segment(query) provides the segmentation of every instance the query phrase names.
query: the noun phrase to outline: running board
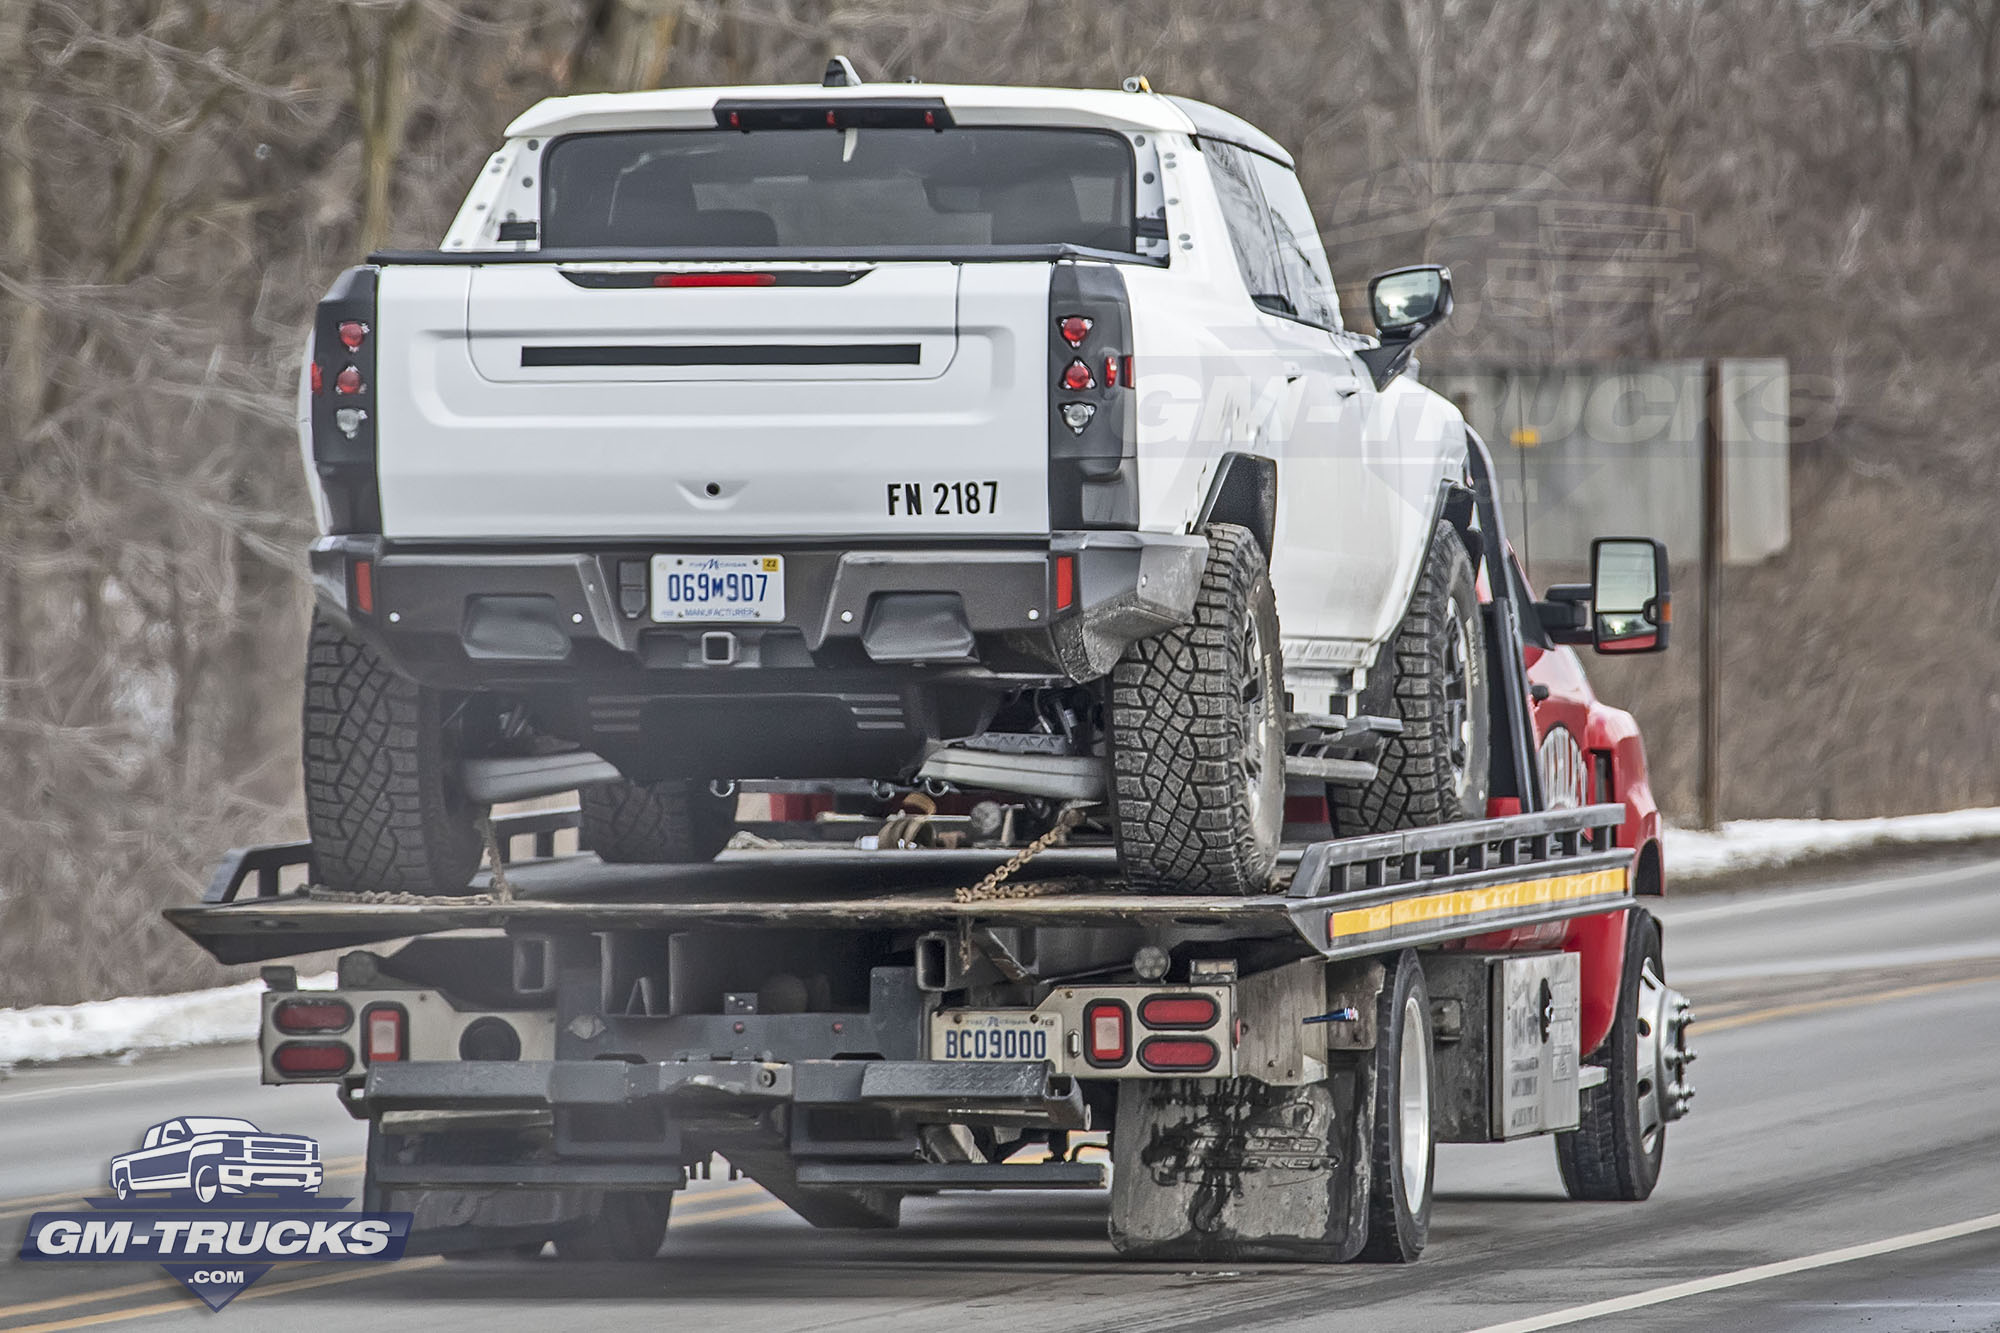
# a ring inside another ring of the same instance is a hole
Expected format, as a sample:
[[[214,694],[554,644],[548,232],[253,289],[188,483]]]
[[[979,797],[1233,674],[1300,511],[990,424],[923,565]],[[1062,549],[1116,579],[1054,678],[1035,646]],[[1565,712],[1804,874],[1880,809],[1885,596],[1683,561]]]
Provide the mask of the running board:
[[[987,751],[949,748],[936,751],[928,758],[917,776],[921,779],[948,782],[966,789],[1000,791],[1065,800],[1102,800],[1106,786],[1103,760],[1094,757]]]
[[[467,797],[477,804],[485,805],[548,796],[573,790],[582,786],[619,780],[622,776],[617,768],[591,751],[577,751],[548,755],[463,760],[460,771],[461,784]]]
[[[1097,1190],[1107,1184],[1106,1165],[1096,1162],[1056,1162],[1036,1164],[978,1163],[803,1163],[796,1170],[799,1185],[817,1187],[949,1190]]]

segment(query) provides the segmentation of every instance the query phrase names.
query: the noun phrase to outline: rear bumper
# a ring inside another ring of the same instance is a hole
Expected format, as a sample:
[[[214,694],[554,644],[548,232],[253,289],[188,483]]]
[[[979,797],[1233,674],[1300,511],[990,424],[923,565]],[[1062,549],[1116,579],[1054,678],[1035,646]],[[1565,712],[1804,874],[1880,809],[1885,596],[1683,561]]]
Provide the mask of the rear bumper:
[[[651,619],[650,556],[722,547],[696,542],[610,548],[470,550],[349,536],[321,538],[311,553],[318,602],[406,675],[441,688],[490,690],[529,696],[539,721],[625,767],[720,777],[880,776],[917,762],[924,743],[982,729],[994,697],[1017,686],[1087,681],[1105,674],[1127,645],[1189,618],[1207,551],[1203,538],[1182,535],[1091,531],[1023,542],[884,544],[862,549],[774,542],[755,551],[785,557],[785,619],[762,624],[656,623]],[[367,569],[365,597],[356,569]]]

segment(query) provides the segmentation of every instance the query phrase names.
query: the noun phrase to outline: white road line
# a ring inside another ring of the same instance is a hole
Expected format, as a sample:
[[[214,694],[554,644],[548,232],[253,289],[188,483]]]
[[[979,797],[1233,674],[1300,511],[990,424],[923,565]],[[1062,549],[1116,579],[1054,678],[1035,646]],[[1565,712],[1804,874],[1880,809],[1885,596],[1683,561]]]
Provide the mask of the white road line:
[[[1699,1295],[1941,1242],[2000,1228],[2000,1214],[1991,1214],[1970,1220],[1798,1258],[1738,1270],[1523,1319],[1484,1327],[1472,1333],[1525,1333],[1574,1324]]]
[[[243,1081],[246,1072],[255,1072],[254,1067],[237,1067],[185,1072],[177,1074],[27,1089],[9,1092],[0,1091],[0,1102],[6,1103],[106,1091],[123,1091],[142,1087],[201,1081]]]
[[[1956,946],[1917,947],[1804,957],[1783,957],[1759,963],[1748,962],[1706,967],[1676,967],[1672,973],[1675,986],[1713,981],[1895,969],[2000,960],[2000,937]]]
[[[1726,901],[1674,911],[1676,904],[1687,902],[1696,895],[1667,898],[1662,918],[1670,924],[1776,910],[1807,904],[1814,905],[1932,888],[2000,876],[2000,861],[1984,861],[1968,866],[1889,878],[1871,878],[1852,884],[1767,893],[1752,890],[1730,895]]]

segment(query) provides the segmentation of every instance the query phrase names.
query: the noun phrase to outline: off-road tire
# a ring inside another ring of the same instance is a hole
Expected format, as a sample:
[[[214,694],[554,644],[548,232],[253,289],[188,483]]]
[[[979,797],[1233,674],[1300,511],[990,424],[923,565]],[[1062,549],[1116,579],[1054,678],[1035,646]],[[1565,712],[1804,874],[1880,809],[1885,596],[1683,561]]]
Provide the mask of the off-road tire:
[[[606,1191],[601,1209],[590,1218],[557,1236],[554,1242],[556,1257],[563,1260],[641,1262],[655,1258],[666,1238],[673,1200],[672,1191]]]
[[[672,864],[708,861],[722,851],[735,829],[735,798],[717,798],[696,782],[669,780],[648,784],[620,781],[587,786],[580,790],[580,846],[595,852],[604,862],[619,864]]]
[[[1432,1129],[1437,1084],[1427,985],[1415,951],[1405,950],[1389,964],[1378,1002],[1373,1079],[1373,1131],[1370,1157],[1368,1237],[1358,1256],[1362,1262],[1407,1263],[1416,1261],[1427,1244],[1435,1169],[1435,1135]],[[1404,1039],[1407,1032],[1423,1083],[1422,1144],[1406,1142],[1401,1111],[1405,1088]],[[1421,1185],[1413,1198],[1405,1180],[1404,1164],[1421,1153]]]
[[[1376,777],[1364,786],[1329,785],[1328,796],[1335,833],[1346,836],[1444,824],[1462,819],[1485,818],[1490,776],[1489,671],[1485,648],[1484,622],[1471,563],[1455,529],[1441,521],[1434,533],[1404,620],[1379,657],[1361,697],[1361,713],[1401,719],[1405,731],[1382,744]]]
[[[1626,946],[1619,1001],[1612,1029],[1599,1053],[1585,1062],[1606,1068],[1605,1081],[1580,1093],[1580,1127],[1554,1135],[1559,1170],[1568,1195],[1576,1200],[1637,1202],[1649,1197],[1659,1178],[1665,1151],[1666,1123],[1658,1125],[1652,1144],[1645,1143],[1639,1106],[1641,1077],[1652,1077],[1655,1072],[1638,1068],[1640,969],[1650,959],[1656,975],[1665,979],[1662,942],[1658,921],[1641,909],[1629,909]]]
[[[476,823],[482,812],[459,791],[456,747],[447,732],[448,698],[399,675],[368,646],[316,612],[310,638],[303,717],[306,810],[317,882],[334,890],[398,892],[422,895],[462,893],[479,865],[484,845]]]
[[[1109,765],[1118,856],[1123,874],[1134,886],[1187,894],[1255,894],[1268,890],[1279,847],[1284,801],[1283,688],[1275,601],[1262,552],[1247,528],[1218,523],[1207,530],[1210,550],[1191,622],[1130,645],[1114,668],[1108,683]]]

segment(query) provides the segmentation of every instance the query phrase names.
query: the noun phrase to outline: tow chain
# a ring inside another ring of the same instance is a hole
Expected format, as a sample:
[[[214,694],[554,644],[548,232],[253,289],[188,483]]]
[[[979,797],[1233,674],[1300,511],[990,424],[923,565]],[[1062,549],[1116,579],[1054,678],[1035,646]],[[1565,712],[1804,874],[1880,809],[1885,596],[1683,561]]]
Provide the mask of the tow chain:
[[[1000,865],[974,885],[962,886],[955,891],[954,900],[961,904],[1004,899],[1040,896],[1064,891],[1071,887],[1066,880],[1008,885],[1007,881],[1037,855],[1065,841],[1068,835],[1080,822],[1089,802],[1075,801],[1065,806],[1050,829]]]

